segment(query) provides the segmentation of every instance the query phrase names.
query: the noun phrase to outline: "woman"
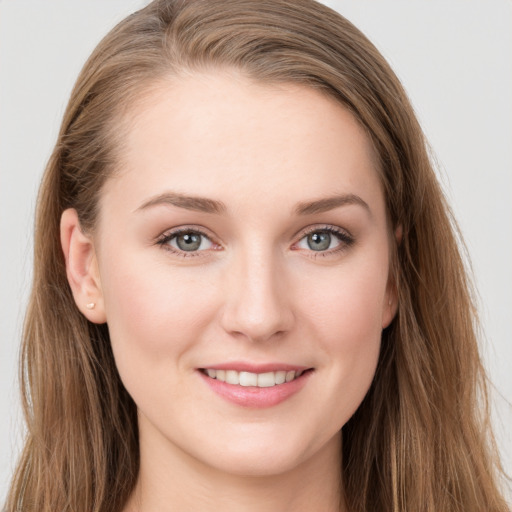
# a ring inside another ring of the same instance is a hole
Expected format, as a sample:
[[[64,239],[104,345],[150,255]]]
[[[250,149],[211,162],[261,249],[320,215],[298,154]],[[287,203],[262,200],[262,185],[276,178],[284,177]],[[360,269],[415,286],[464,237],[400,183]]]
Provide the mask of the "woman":
[[[230,510],[507,510],[497,488],[496,462],[489,445],[486,410],[477,404],[478,392],[485,392],[485,379],[476,347],[472,302],[447,208],[431,168],[423,136],[402,87],[382,57],[360,32],[329,9],[309,1],[192,1],[157,1],[122,22],[100,43],[77,81],[41,188],[37,218],[35,282],[24,335],[27,441],[11,490],[7,510],[209,510],[220,505]]]

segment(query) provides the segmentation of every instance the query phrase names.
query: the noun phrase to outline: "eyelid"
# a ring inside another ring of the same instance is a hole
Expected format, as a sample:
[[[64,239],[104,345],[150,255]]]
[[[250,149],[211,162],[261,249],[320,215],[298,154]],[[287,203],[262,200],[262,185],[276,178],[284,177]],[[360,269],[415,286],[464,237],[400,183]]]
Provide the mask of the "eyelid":
[[[292,250],[303,250],[306,252],[311,253],[315,257],[329,256],[345,250],[354,244],[355,240],[353,236],[347,230],[335,225],[324,224],[322,225],[316,225],[310,226],[302,230],[298,236],[297,234],[297,241],[292,246]],[[321,231],[330,233],[339,239],[340,243],[338,247],[323,251],[315,251],[311,249],[301,249],[294,247],[302,240],[309,235],[316,232],[323,232]]]
[[[194,225],[185,225],[166,230],[155,239],[155,244],[160,245],[163,249],[181,257],[193,257],[202,256],[206,253],[212,250],[218,250],[222,247],[209,232],[209,231],[200,226]],[[172,246],[168,242],[183,233],[196,233],[208,239],[213,245],[219,248],[210,249],[206,249],[195,251],[183,251]]]

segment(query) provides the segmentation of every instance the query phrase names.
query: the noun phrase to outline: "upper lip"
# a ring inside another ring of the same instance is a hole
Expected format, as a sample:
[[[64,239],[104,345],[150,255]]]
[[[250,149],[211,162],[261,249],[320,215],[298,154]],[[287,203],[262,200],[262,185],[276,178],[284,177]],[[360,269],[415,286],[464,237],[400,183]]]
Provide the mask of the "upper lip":
[[[261,373],[281,371],[304,371],[310,368],[306,366],[283,363],[276,363],[272,362],[266,363],[253,363],[240,361],[238,362],[229,362],[202,366],[197,369],[227,370],[233,370],[239,372]]]

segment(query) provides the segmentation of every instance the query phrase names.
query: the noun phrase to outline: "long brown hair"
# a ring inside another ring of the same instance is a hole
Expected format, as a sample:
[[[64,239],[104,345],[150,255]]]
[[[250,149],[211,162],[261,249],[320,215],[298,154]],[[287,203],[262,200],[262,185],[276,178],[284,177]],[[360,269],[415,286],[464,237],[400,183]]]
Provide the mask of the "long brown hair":
[[[490,430],[485,375],[477,349],[475,310],[453,219],[433,172],[427,145],[403,88],[385,60],[363,34],[339,14],[311,0],[157,0],[119,23],[100,43],[82,70],[71,96],[56,144],[41,185],[36,218],[34,284],[25,323],[20,370],[27,430],[26,443],[13,480],[6,508],[8,512],[116,512],[122,509],[134,487],[138,475],[139,455],[136,407],[120,381],[112,354],[107,326],[91,324],[78,311],[68,286],[59,235],[59,221],[64,208],[76,208],[83,229],[94,230],[99,194],[105,181],[116,168],[117,155],[123,150],[122,127],[133,102],[162,77],[208,68],[231,67],[262,83],[293,82],[317,89],[341,102],[364,127],[376,150],[391,224],[402,231],[401,243],[395,250],[393,269],[397,283],[399,306],[397,317],[383,333],[380,359],[372,387],[356,413],[343,428],[342,478],[349,511],[504,512],[508,508],[498,489],[499,465]]]

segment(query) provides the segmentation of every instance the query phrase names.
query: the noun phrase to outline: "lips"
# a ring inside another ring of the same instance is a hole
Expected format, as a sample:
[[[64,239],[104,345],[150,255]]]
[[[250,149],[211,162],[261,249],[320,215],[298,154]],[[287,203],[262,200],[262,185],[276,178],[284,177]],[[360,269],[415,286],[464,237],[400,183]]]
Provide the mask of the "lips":
[[[274,406],[286,400],[301,390],[314,370],[311,368],[286,365],[267,365],[229,364],[231,365],[199,368],[199,374],[209,387],[218,395],[236,405],[252,408],[261,408]]]

